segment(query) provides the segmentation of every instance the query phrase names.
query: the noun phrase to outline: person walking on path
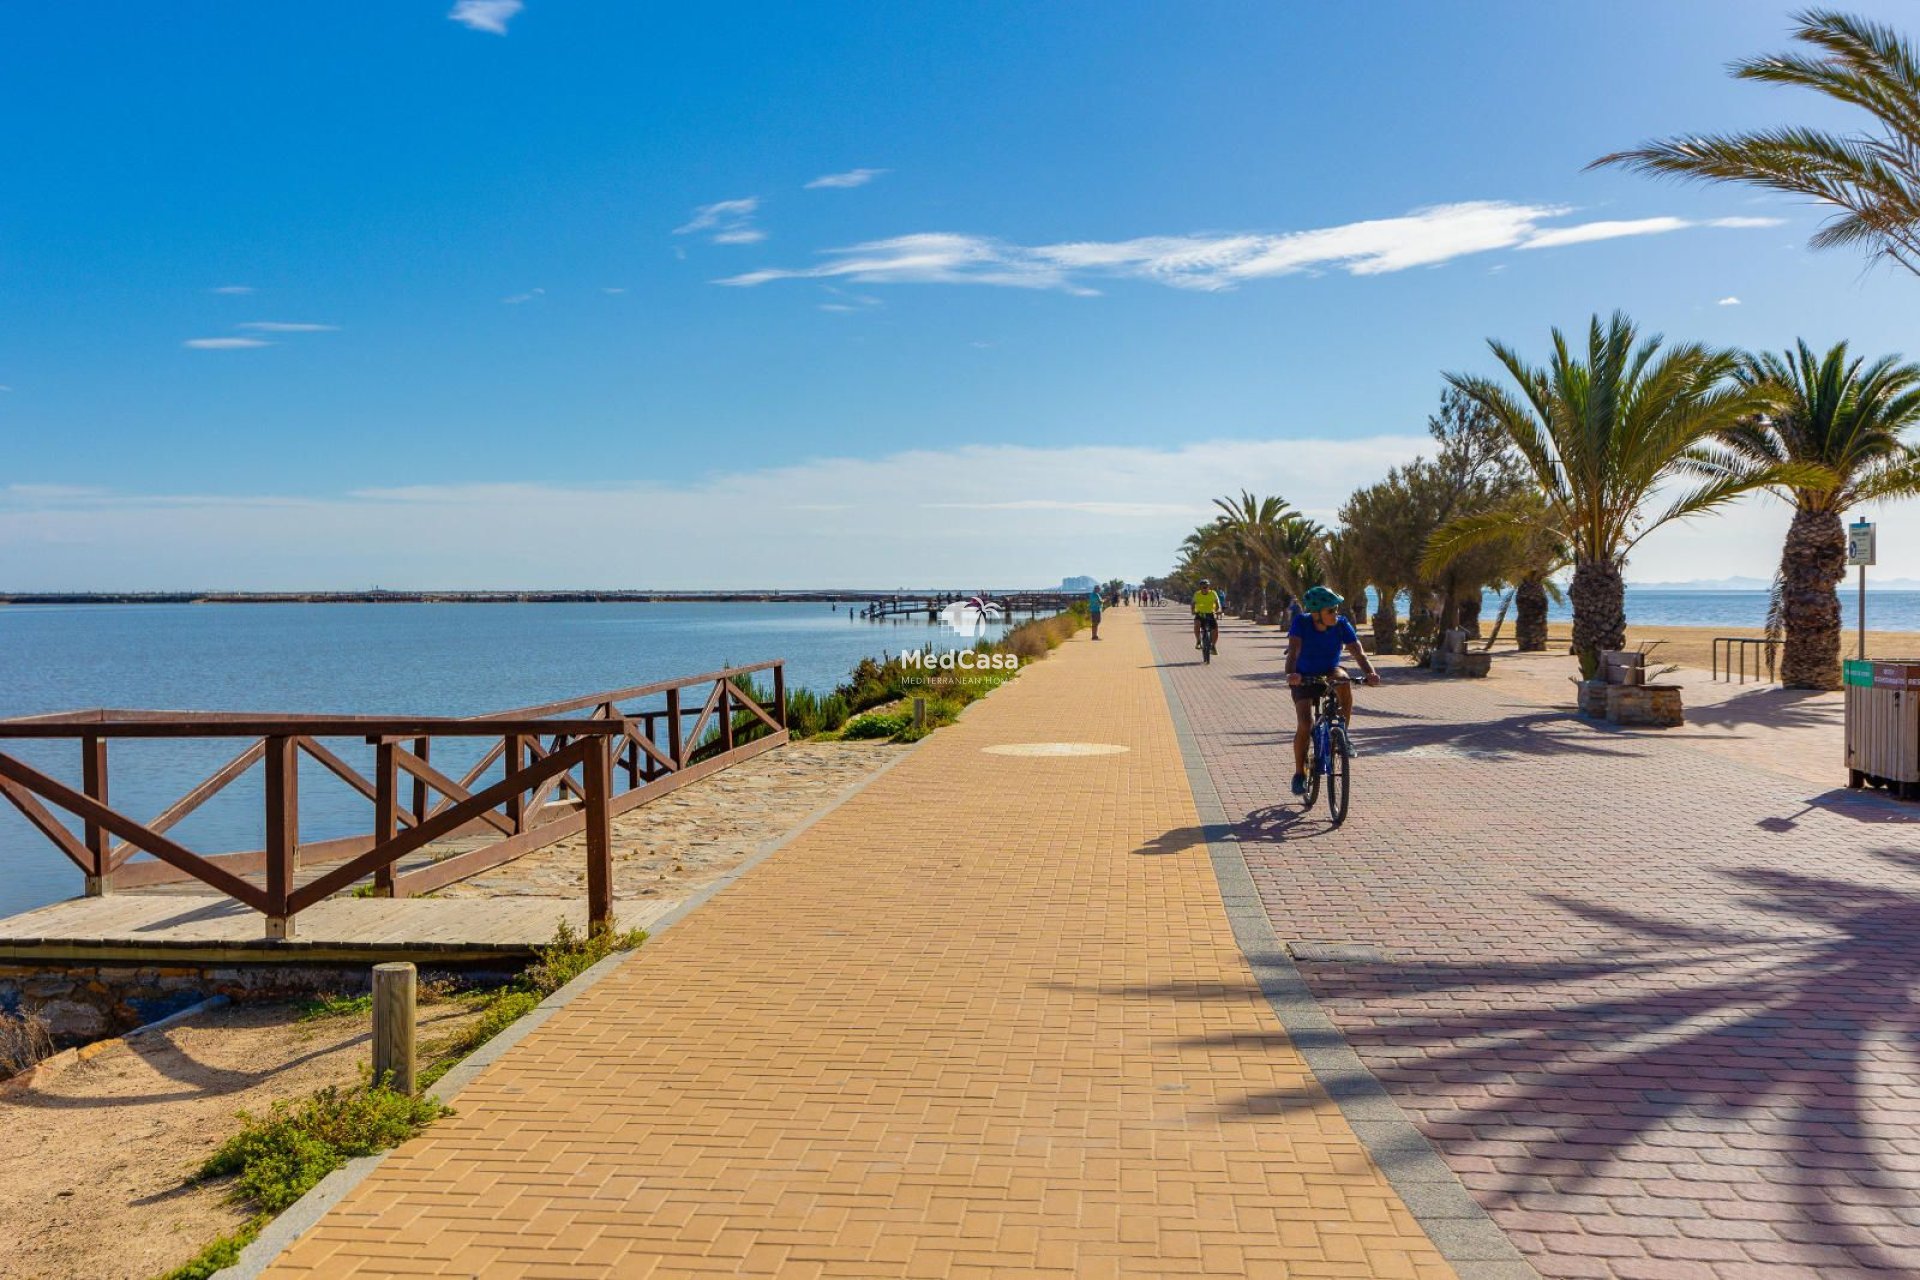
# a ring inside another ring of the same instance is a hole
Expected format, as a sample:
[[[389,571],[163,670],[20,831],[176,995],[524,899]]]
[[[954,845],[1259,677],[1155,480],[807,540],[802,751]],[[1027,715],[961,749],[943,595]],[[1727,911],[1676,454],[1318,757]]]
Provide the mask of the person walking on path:
[[[1296,713],[1296,731],[1293,744],[1294,770],[1290,789],[1294,795],[1304,795],[1306,766],[1315,706],[1328,680],[1335,681],[1342,722],[1350,722],[1352,711],[1351,681],[1340,671],[1339,660],[1343,647],[1361,670],[1368,686],[1377,686],[1381,679],[1360,644],[1355,627],[1339,611],[1344,599],[1323,585],[1308,589],[1301,602],[1305,612],[1295,616],[1290,626],[1285,671]]]
[[[1088,595],[1088,606],[1092,631],[1092,639],[1096,641],[1100,639],[1099,633],[1103,604],[1101,592],[1098,588],[1093,588]]]

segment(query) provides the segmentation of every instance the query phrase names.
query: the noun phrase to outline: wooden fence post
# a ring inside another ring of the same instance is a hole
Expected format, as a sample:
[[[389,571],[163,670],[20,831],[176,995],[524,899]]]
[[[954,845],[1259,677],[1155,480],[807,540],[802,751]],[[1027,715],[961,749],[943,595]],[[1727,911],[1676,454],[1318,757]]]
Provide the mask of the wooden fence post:
[[[375,788],[376,822],[375,836],[376,844],[384,844],[394,839],[398,830],[398,769],[395,744],[390,740],[382,740],[376,746]],[[375,868],[374,887],[375,897],[394,897],[394,869],[391,862]]]
[[[266,886],[269,907],[266,924],[266,937],[281,940],[293,937],[294,926],[287,899],[293,888],[299,832],[298,805],[298,754],[295,737],[287,736],[267,737],[265,754]]]
[[[416,775],[413,780],[412,799],[412,811],[417,825],[428,817],[429,800],[428,783]],[[430,760],[430,738],[416,738],[413,745],[413,754],[424,763]]]
[[[609,738],[595,735],[589,739],[590,748],[584,761],[585,819],[589,931],[613,927],[613,883],[611,859],[611,818],[610,803],[612,767]]]
[[[678,687],[667,690],[666,696],[667,708],[668,753],[677,769],[685,766],[682,745],[681,709]]]
[[[720,745],[721,753],[730,752],[734,746],[731,681],[723,678],[720,684],[720,694],[717,707],[719,723]]]
[[[776,719],[783,730],[788,727],[787,699],[786,698],[783,662],[778,662],[772,667],[773,695]]]
[[[377,964],[373,968],[373,1080],[394,1092],[410,1096],[416,1092],[416,968],[411,962]]]
[[[83,787],[87,797],[103,805],[109,804],[107,741],[103,737],[87,736],[82,739],[83,765]],[[102,896],[111,892],[108,833],[93,820],[84,822],[84,842],[92,858],[93,871],[85,876],[85,896]]]
[[[513,734],[505,737],[503,756],[503,777],[510,777],[526,767],[526,755],[525,740],[521,735]],[[514,793],[506,802],[507,815],[512,824],[515,835],[526,832],[526,792]]]

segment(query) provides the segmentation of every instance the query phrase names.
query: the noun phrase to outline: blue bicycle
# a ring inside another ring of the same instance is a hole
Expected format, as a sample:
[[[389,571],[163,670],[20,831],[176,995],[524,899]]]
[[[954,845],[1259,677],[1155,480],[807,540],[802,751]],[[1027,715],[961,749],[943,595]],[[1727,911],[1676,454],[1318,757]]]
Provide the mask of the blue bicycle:
[[[1343,823],[1349,804],[1351,747],[1346,725],[1341,716],[1336,684],[1345,677],[1306,677],[1301,683],[1317,697],[1317,707],[1312,727],[1303,808],[1309,812],[1318,799],[1324,778],[1331,824],[1336,827]]]

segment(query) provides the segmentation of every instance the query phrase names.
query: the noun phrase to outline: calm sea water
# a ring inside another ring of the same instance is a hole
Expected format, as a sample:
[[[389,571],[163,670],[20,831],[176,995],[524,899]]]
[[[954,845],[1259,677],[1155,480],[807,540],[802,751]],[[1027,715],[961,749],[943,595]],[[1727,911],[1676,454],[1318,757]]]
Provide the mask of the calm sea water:
[[[0,608],[0,717],[92,707],[380,714],[462,715],[494,711],[776,658],[786,660],[788,685],[829,692],[860,658],[933,643],[939,649],[969,643],[923,621],[857,622],[826,604],[413,604],[62,606]],[[113,806],[136,818],[149,818],[242,748],[238,740],[187,742],[116,741],[110,748],[110,789]],[[0,801],[0,916],[78,893],[78,871],[6,803]],[[259,847],[264,839],[258,767],[169,832],[188,847],[207,853]],[[367,831],[372,805],[310,761],[302,761],[302,836],[315,840]],[[73,743],[21,743],[3,747],[73,785],[79,782],[78,749]],[[436,743],[436,764],[459,775],[485,748],[475,745],[465,757]],[[352,740],[328,740],[328,745],[367,770],[372,750]]]
[[[1762,627],[1765,623],[1769,593],[1762,591],[1688,591],[1627,588],[1625,609],[1630,623],[1659,626]],[[1875,591],[1869,586],[1866,618],[1871,629],[1920,631],[1920,591]],[[1850,580],[1839,593],[1844,620],[1849,627],[1853,624],[1857,599]],[[1549,617],[1558,620],[1570,620],[1571,608],[1564,604],[1550,604]],[[1489,597],[1489,608],[1498,608],[1498,599]]]

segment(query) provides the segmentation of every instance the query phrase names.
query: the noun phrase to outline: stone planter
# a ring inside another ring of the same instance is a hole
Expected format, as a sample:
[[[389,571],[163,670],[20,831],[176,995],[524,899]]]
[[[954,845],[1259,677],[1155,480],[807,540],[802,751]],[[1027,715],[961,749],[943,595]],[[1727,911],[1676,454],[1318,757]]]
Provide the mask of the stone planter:
[[[1608,691],[1610,687],[1604,680],[1575,681],[1579,711],[1582,715],[1596,719],[1604,718],[1607,713]]]
[[[1473,678],[1485,678],[1490,674],[1491,654],[1482,652],[1447,653],[1446,671],[1447,675]]]
[[[1610,722],[1620,725],[1672,727],[1684,724],[1681,689],[1678,685],[1641,684],[1607,686],[1605,696],[1605,715]]]

